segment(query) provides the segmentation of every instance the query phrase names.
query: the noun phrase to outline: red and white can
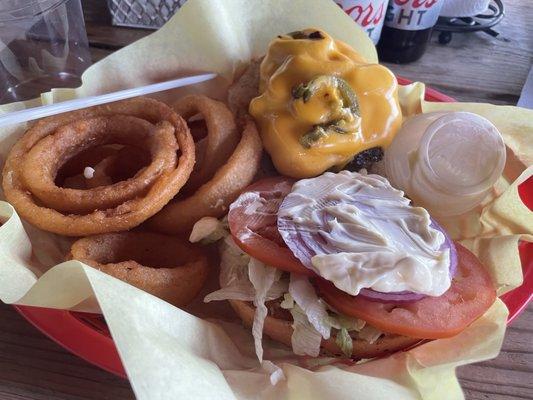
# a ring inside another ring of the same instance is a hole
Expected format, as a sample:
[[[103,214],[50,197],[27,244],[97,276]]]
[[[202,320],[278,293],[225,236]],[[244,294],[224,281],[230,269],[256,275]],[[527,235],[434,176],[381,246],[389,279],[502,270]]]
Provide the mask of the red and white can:
[[[388,1],[389,0],[334,0],[354,21],[362,27],[369,36],[375,45],[377,43],[380,37],[385,17]]]
[[[413,31],[431,28],[436,24],[440,12],[445,0],[390,0],[385,19],[385,25],[400,29]]]

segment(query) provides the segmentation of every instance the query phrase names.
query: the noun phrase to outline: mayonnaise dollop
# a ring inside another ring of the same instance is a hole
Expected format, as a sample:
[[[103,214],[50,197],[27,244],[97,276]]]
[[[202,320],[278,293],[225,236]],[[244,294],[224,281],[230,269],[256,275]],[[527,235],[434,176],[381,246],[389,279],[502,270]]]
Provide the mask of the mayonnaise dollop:
[[[356,295],[365,287],[381,292],[393,292],[408,291],[433,296],[440,296],[450,287],[451,279],[449,272],[450,250],[442,248],[445,241],[444,234],[431,226],[430,216],[424,208],[410,206],[410,200],[403,196],[403,192],[392,187],[385,177],[377,175],[369,175],[346,171],[338,173],[327,172],[316,178],[301,180],[294,184],[291,192],[284,200],[278,214],[278,227],[281,221],[288,221],[292,229],[279,231],[285,241],[291,248],[291,241],[300,240],[296,245],[307,249],[312,248],[311,263],[300,260],[322,277],[330,281],[338,288],[352,295]]]

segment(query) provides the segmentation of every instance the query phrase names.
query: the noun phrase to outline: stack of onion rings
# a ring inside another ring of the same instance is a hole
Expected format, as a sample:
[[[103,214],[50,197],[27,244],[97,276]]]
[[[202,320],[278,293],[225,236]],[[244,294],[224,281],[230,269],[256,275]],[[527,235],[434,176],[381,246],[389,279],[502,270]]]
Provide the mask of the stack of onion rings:
[[[3,173],[3,187],[7,199],[24,219],[41,229],[67,236],[82,236],[102,233],[124,231],[137,226],[155,214],[176,195],[186,182],[193,168],[194,160],[194,143],[184,120],[166,105],[153,99],[138,98],[43,119],[30,128],[12,149],[6,161]],[[151,164],[137,173],[135,177],[107,186],[100,186],[87,190],[80,190],[56,187],[55,180],[63,164],[78,153],[90,148],[118,142],[125,145],[145,147],[152,155]],[[179,148],[180,156],[175,155]]]
[[[155,100],[140,98],[87,109],[44,119],[32,126],[12,149],[7,158],[3,173],[3,186],[6,197],[23,219],[41,229],[66,236],[89,236],[75,241],[67,258],[76,259],[178,306],[184,306],[195,297],[203,285],[207,275],[207,260],[198,249],[179,238],[143,231],[128,231],[150,219],[143,227],[171,234],[187,233],[200,218],[207,216],[222,217],[240,192],[251,183],[258,170],[262,153],[262,142],[251,118],[243,118],[241,135],[234,117],[225,104],[203,96],[186,96],[171,108]],[[191,121],[192,135],[184,118]],[[199,115],[204,121],[192,120]]]
[[[157,214],[148,221],[148,226],[157,231],[168,234],[175,234],[189,232],[197,221],[205,216],[220,217],[226,213],[229,206],[238,196],[253,180],[259,168],[262,152],[262,143],[254,123],[249,117],[244,120],[242,136],[234,148],[230,145],[233,141],[231,132],[235,124],[233,115],[223,103],[217,102],[204,96],[187,96],[174,106],[179,112],[185,112],[185,116],[199,113],[204,115],[208,129],[205,147],[198,166],[193,173],[190,180],[200,187],[189,197],[176,199],[168,204]],[[221,118],[225,119],[224,123],[217,122]],[[218,165],[213,170],[212,164]]]
[[[42,204],[60,211],[75,213],[83,213],[98,209],[109,209],[143,193],[162,172],[168,173],[175,168],[177,145],[173,126],[165,120],[155,127],[149,122],[135,117],[116,115],[117,116],[95,117],[62,126],[53,134],[42,139],[27,152],[21,171],[22,178],[30,191]],[[55,185],[54,181],[62,160],[69,157],[71,149],[84,149],[110,140],[116,143],[142,146],[148,148],[152,157],[152,162],[135,177],[118,183],[86,190],[65,189]]]
[[[198,293],[206,280],[208,272],[208,264],[207,259],[200,249],[178,238],[147,232],[124,232],[99,235],[80,239],[73,244],[68,258],[78,260],[141,289],[177,306],[183,306],[189,303]]]

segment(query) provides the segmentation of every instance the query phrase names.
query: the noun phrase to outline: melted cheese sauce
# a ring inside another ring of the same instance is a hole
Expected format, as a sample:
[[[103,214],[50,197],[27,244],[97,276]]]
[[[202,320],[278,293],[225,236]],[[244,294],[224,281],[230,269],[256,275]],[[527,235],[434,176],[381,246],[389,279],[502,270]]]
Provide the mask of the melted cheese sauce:
[[[377,175],[368,175],[345,171],[338,173],[326,173],[316,178],[301,180],[294,185],[291,192],[284,200],[277,217],[291,220],[294,229],[307,234],[303,246],[312,246],[315,255],[311,259],[312,269],[323,278],[329,280],[338,288],[352,295],[356,295],[364,288],[370,288],[380,292],[391,292],[408,291],[433,296],[440,296],[450,288],[451,278],[449,273],[450,250],[441,248],[445,242],[444,234],[431,226],[431,220],[427,211],[420,207],[413,207],[401,191],[393,188],[385,178]],[[285,241],[295,239],[280,231]]]
[[[265,148],[271,156],[277,170],[284,175],[299,178],[316,176],[332,167],[341,167],[350,161],[359,152],[376,146],[387,147],[401,124],[402,118],[397,96],[397,82],[393,74],[386,67],[376,64],[368,64],[360,55],[347,45],[321,32],[323,37],[318,39],[296,39],[281,37],[272,41],[261,65],[260,77],[260,96],[252,100],[249,110],[259,126]],[[321,75],[332,75],[344,79],[355,92],[358,102],[361,120],[353,124],[355,131],[348,133],[335,133],[322,137],[313,147],[305,148],[299,140],[316,125],[335,121],[339,116],[340,94],[334,88],[322,87],[305,103],[302,99],[294,100],[292,91],[300,84],[304,84]]]

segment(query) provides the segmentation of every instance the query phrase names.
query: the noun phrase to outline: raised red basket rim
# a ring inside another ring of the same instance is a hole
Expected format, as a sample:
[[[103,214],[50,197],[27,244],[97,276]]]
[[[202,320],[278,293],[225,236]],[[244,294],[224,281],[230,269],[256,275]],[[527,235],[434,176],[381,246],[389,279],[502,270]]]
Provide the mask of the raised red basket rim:
[[[126,373],[115,345],[99,315],[75,313],[63,310],[36,307],[20,306],[14,306],[20,314],[44,334],[69,351],[92,364],[121,377],[127,378]],[[501,297],[509,309],[508,324],[527,306],[533,297],[533,243],[522,242],[520,246],[520,253],[524,275],[524,284]],[[524,203],[529,205],[533,203],[533,180],[531,177],[519,187],[520,195]],[[440,102],[452,102],[456,100],[433,89],[426,88],[425,96],[426,100]],[[403,85],[411,83],[408,79],[398,78],[398,82]]]

